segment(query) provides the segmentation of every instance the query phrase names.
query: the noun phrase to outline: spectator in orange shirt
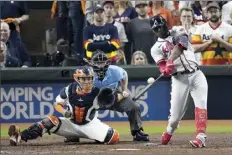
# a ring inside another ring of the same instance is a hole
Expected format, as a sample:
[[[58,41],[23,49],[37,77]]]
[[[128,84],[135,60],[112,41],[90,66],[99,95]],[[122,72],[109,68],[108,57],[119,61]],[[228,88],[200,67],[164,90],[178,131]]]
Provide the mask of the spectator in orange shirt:
[[[151,18],[151,16],[159,15],[161,16],[167,21],[169,29],[171,29],[173,25],[173,21],[171,11],[168,10],[164,8],[164,2],[162,1],[153,1],[155,0],[149,2],[149,7],[148,14]]]

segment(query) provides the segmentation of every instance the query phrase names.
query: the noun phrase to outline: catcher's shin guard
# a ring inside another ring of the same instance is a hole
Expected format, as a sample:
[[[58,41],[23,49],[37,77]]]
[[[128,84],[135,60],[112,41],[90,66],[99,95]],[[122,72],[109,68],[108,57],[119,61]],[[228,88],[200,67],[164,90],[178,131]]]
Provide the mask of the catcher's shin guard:
[[[117,131],[112,128],[111,127],[108,131],[108,132],[104,141],[105,144],[115,144],[119,142],[119,133]]]
[[[58,126],[60,122],[59,119],[54,116],[49,116],[47,117],[41,121],[31,126],[27,129],[22,132],[21,133],[21,139],[26,142],[28,141],[26,140],[31,140],[35,139],[40,136],[41,138],[43,134],[44,133],[48,132],[50,134],[49,130],[56,126]]]
[[[196,107],[195,110],[195,115],[196,131],[196,135],[198,135],[200,133],[204,133],[206,132],[207,122],[207,117],[208,119],[207,114],[207,110],[205,109],[201,109]]]

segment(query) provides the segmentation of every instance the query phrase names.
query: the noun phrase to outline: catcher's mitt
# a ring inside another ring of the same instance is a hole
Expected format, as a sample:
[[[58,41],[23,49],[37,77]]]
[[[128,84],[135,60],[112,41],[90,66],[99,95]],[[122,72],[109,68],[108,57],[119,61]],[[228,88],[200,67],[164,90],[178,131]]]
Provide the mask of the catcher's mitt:
[[[101,108],[105,108],[105,109],[109,108],[113,105],[116,100],[116,91],[115,93],[112,89],[108,88],[104,88],[102,89],[101,89],[99,93],[97,98],[99,107]]]

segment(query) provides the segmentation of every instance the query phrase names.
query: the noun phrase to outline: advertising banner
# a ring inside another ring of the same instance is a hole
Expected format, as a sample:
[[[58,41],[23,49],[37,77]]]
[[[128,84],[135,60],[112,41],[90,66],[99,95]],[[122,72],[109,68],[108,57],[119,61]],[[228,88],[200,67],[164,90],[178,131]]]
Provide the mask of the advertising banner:
[[[63,116],[54,110],[53,106],[56,98],[62,88],[68,85],[64,83],[55,83],[53,84],[16,84],[12,85],[6,84],[1,85],[0,95],[1,105],[0,109],[1,115],[0,119],[1,123],[27,123],[39,121],[48,115]],[[169,114],[170,100],[170,81],[158,81],[155,85],[148,90],[137,102],[141,105],[141,112],[143,120],[167,120]],[[114,111],[104,110],[106,111],[99,111],[99,118],[104,121],[123,121],[127,120],[127,114]],[[129,82],[129,89],[132,97],[146,86],[146,82],[135,81],[137,82]]]

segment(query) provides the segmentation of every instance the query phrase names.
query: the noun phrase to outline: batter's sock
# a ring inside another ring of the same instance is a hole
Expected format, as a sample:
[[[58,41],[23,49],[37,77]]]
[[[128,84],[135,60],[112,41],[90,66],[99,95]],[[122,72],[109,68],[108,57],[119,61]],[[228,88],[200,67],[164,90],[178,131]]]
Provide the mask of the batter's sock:
[[[201,109],[196,107],[195,110],[195,115],[196,131],[196,135],[198,135],[200,133],[204,133],[206,132],[207,122],[207,117],[208,119],[207,113],[207,109]]]
[[[171,128],[173,127],[167,126],[167,129],[166,130],[169,135],[173,135],[173,134],[175,130],[176,129]]]

